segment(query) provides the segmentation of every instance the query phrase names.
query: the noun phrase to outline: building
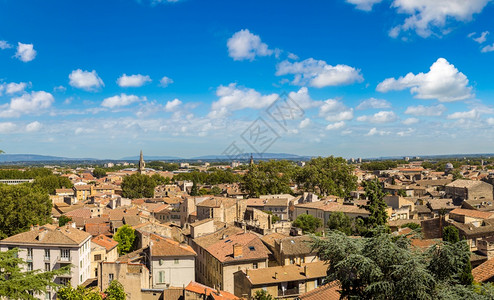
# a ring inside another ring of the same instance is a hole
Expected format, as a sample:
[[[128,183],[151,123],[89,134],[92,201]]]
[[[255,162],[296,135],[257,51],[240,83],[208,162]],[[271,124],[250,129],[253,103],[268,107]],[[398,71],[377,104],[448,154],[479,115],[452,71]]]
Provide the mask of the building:
[[[189,245],[177,242],[173,240],[165,238],[153,238],[149,245],[150,258],[151,276],[152,280],[151,284],[151,288],[156,289],[164,289],[172,287],[182,287],[195,280],[195,258],[197,254]]]
[[[309,214],[317,218],[321,219],[323,225],[327,223],[332,212],[341,212],[351,218],[358,218],[356,217],[367,218],[370,212],[355,205],[344,205],[333,201],[324,200],[315,202],[295,205],[294,216],[295,220],[299,215],[304,214]]]
[[[19,249],[19,257],[27,262],[24,270],[44,270],[49,271],[69,265],[74,266],[69,274],[60,275],[55,278],[54,282],[60,284],[67,284],[69,281],[73,287],[78,286],[91,277],[90,270],[91,235],[83,231],[77,229],[69,225],[62,227],[57,227],[53,225],[40,226],[32,227],[30,231],[24,232],[4,239],[0,241],[0,251],[5,251],[15,248]],[[51,291],[41,299],[56,299],[55,292]]]
[[[98,269],[100,270],[98,277],[98,288],[103,291],[108,288],[112,280],[118,280],[123,286],[128,299],[137,300],[145,300],[142,296],[141,290],[145,289],[149,289],[149,278],[150,274],[148,269],[144,264],[138,263],[134,263],[127,261],[119,261],[115,262],[101,262]]]
[[[144,162],[142,150],[140,152],[140,159],[138,163],[138,171],[141,175],[145,170],[145,162]]]
[[[196,205],[197,213],[197,220],[210,219],[217,221],[228,223],[232,223],[237,220],[240,220],[243,216],[246,209],[246,200],[232,198],[216,197],[210,197]]]
[[[287,265],[300,264],[319,261],[316,251],[312,248],[312,244],[313,240],[308,236],[301,236],[297,237],[290,237],[279,239],[274,239],[274,251],[273,253],[278,265],[282,266]]]
[[[91,239],[91,266],[90,277],[98,278],[98,267],[101,262],[115,262],[118,258],[118,254],[117,250],[118,242],[104,235],[99,235]]]
[[[322,285],[323,282],[327,275],[327,271],[328,265],[324,262],[315,262],[298,265],[299,264],[265,268],[257,270],[240,270],[234,273],[234,294],[239,297],[252,299],[256,292],[260,290],[265,290],[276,299],[295,299],[301,294],[309,292]]]
[[[463,180],[459,179],[452,182],[446,185],[445,190],[446,197],[452,198],[454,200],[472,200],[489,199],[493,199],[493,185],[482,181],[468,180]]]

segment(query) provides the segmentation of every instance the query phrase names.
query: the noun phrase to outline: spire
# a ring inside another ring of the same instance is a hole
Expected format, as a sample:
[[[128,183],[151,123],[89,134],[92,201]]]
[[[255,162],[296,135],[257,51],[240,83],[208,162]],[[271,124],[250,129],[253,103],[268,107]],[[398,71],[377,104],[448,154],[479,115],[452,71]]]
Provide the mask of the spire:
[[[142,150],[140,152],[140,159],[138,165],[138,171],[141,175],[143,173],[145,166],[145,162],[144,162]]]
[[[251,166],[254,165],[254,161],[252,153],[251,152],[250,161],[249,165]]]

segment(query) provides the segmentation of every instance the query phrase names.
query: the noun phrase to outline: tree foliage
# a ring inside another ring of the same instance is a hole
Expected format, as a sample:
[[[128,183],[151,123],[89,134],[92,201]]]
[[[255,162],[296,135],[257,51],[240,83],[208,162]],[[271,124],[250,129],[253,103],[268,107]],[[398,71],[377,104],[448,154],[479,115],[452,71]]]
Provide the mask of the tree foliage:
[[[254,300],[274,300],[273,296],[269,294],[266,290],[257,290],[253,297]]]
[[[73,219],[65,215],[61,215],[58,221],[59,227],[61,227],[65,225]]]
[[[366,209],[370,214],[366,220],[366,224],[368,228],[374,228],[378,226],[382,226],[386,224],[388,219],[387,212],[387,206],[384,200],[385,193],[378,179],[370,181],[364,182],[365,196],[368,200],[368,204],[362,206],[362,208]]]
[[[450,225],[443,228],[443,241],[447,242],[454,243],[458,242],[460,240],[459,233],[458,229],[454,226]]]
[[[24,268],[27,263],[17,256],[19,250],[16,248],[4,252],[0,252],[0,297],[13,300],[22,299],[38,299],[30,294],[42,294],[46,292],[49,287],[55,288],[60,286],[54,283],[54,277],[58,275],[67,274],[70,272],[70,266],[65,267],[50,271],[32,270],[34,271],[24,271]]]
[[[409,228],[413,230],[417,230],[421,229],[421,228],[420,224],[415,223],[411,222],[409,223],[408,223],[401,225],[401,228]]]
[[[105,300],[125,300],[126,298],[126,294],[124,290],[124,288],[122,284],[116,280],[113,280],[105,291],[105,296],[106,294]]]
[[[353,167],[347,164],[347,162],[344,158],[331,156],[324,158],[320,157],[311,159],[298,173],[296,181],[300,189],[304,191],[317,193],[323,196],[332,195],[343,197],[349,196],[350,192],[357,187],[357,177],[353,175]]]
[[[114,236],[114,240],[118,242],[119,243],[117,247],[118,252],[121,256],[122,255],[126,254],[132,251],[133,245],[135,238],[135,236],[134,229],[130,226],[126,224],[119,228]]]
[[[167,177],[164,177],[156,173],[151,176],[151,178],[155,181],[156,185],[160,185],[169,184],[171,180]]]
[[[303,233],[315,233],[317,229],[321,227],[322,226],[322,222],[320,219],[308,214],[300,214],[293,223],[293,226],[297,227],[301,229],[302,229]]]
[[[43,189],[48,193],[53,195],[54,194],[56,189],[65,188],[72,188],[73,184],[71,182],[68,178],[55,175],[50,175],[46,176],[42,176],[36,177],[36,178],[33,184],[34,187],[39,187]]]
[[[84,288],[83,286],[78,286],[77,288],[73,288],[70,283],[61,288],[57,292],[57,299],[62,300],[101,300],[103,299],[100,293],[95,289]]]
[[[4,238],[10,236],[29,230],[31,225],[43,225],[52,221],[51,216],[52,202],[45,191],[36,187],[32,187],[28,184],[14,185],[4,185],[0,184],[0,238]]]
[[[243,178],[245,189],[251,197],[259,197],[259,195],[274,194],[287,194],[291,193],[290,184],[292,179],[295,175],[296,169],[297,167],[291,162],[286,160],[278,161],[271,160],[266,162],[262,161],[249,167],[248,171]]]
[[[102,168],[95,168],[92,173],[94,177],[98,178],[102,178],[106,176],[107,175],[105,170]]]
[[[440,242],[424,252],[410,247],[410,239],[403,237],[396,237],[386,233],[385,227],[376,227],[368,238],[350,238],[338,231],[332,231],[328,233],[327,239],[315,239],[314,246],[321,259],[328,262],[328,281],[338,280],[341,285],[341,298],[358,299],[492,299],[494,292],[482,290],[486,295],[480,297],[472,285],[464,285],[461,278],[469,259],[470,253],[467,244],[463,241],[456,243]]]
[[[332,212],[330,216],[327,223],[328,229],[333,230],[337,230],[346,234],[347,235],[351,235],[352,233],[352,223],[349,217],[342,212]]]
[[[154,189],[157,185],[155,181],[150,177],[142,174],[137,173],[129,176],[124,177],[121,185],[122,189],[122,193],[123,197],[134,199],[135,198],[150,198],[154,196]]]

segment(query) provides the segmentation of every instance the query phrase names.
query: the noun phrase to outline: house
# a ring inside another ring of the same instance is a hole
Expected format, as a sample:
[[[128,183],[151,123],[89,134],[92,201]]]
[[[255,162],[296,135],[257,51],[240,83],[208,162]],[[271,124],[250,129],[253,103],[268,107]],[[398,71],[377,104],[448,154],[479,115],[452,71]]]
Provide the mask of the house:
[[[472,272],[473,278],[475,282],[494,282],[494,259],[489,259],[483,263],[473,269]]]
[[[366,218],[369,216],[369,212],[366,210],[355,205],[347,205],[341,204],[337,202],[326,200],[315,202],[295,205],[294,216],[295,220],[299,215],[304,214],[309,214],[317,218],[321,219],[323,224],[327,224],[327,223],[332,212],[341,212],[351,218],[358,218],[356,217]]]
[[[98,267],[100,263],[104,261],[109,262],[113,262],[118,259],[118,255],[117,248],[118,242],[104,235],[99,235],[91,239],[91,272],[90,270],[91,277],[98,278]]]
[[[186,300],[241,300],[233,294],[228,292],[212,288],[202,284],[192,281],[184,289],[184,294],[183,299]]]
[[[449,218],[457,222],[468,224],[472,224],[477,227],[482,225],[483,220],[490,219],[494,218],[494,212],[486,212],[468,209],[457,208],[449,212]]]
[[[112,280],[118,280],[124,287],[127,299],[138,300],[144,300],[141,291],[143,289],[149,289],[149,278],[150,274],[148,269],[144,264],[125,261],[119,261],[115,262],[100,262],[98,269],[100,271],[98,275],[98,288],[103,291],[108,288]]]
[[[470,248],[472,252],[478,250],[477,246],[477,241],[488,238],[494,236],[494,226],[488,223],[483,226],[476,226],[471,223],[470,224],[466,224],[455,222],[451,222],[451,225],[455,226],[459,230],[459,234],[461,239],[465,239]]]
[[[281,220],[290,220],[292,216],[291,217],[290,207],[293,206],[293,202],[287,198],[251,198],[247,200],[247,207],[257,209],[262,211],[269,212],[277,217]],[[294,196],[289,196],[292,198]]]
[[[340,285],[338,281],[333,281],[329,283],[328,283],[313,290],[303,294],[298,297],[298,299],[303,300],[339,300],[341,296],[340,291],[339,293],[340,288]]]
[[[246,207],[246,200],[240,199],[229,198],[219,197],[211,197],[201,202],[196,206],[197,210],[197,219],[200,220],[207,219],[211,218],[217,221],[228,223],[232,223],[237,220],[241,219],[244,214]]]
[[[265,290],[276,299],[282,298],[285,299],[295,299],[301,294],[309,292],[322,285],[323,282],[327,275],[327,271],[328,265],[324,262],[320,261],[311,263],[288,265],[255,270],[240,270],[234,273],[234,294],[239,297],[252,299],[256,292],[260,290]]]
[[[278,265],[284,266],[282,265],[301,264],[311,262],[319,261],[316,251],[312,247],[312,239],[308,236],[300,236],[298,237],[288,237],[276,240],[274,240],[274,251],[273,253]]]
[[[267,267],[269,251],[258,236],[249,232],[245,232],[241,229],[236,227],[228,226],[214,233],[202,236],[192,240],[192,246],[197,254],[196,269],[196,280],[201,283],[222,289],[233,294],[234,287],[233,278],[233,273],[240,270],[263,268]]]
[[[398,195],[388,195],[384,197],[384,201],[386,202],[387,206],[391,207],[393,211],[392,210],[391,218],[392,220],[397,219],[410,219],[410,217],[411,213],[415,210],[415,206],[413,202]]]
[[[468,200],[493,199],[493,185],[482,181],[458,179],[446,185],[445,190],[446,197],[449,197],[455,200]]]
[[[19,257],[28,263],[23,267],[26,271],[37,270],[51,271],[71,264],[78,267],[72,268],[69,274],[61,275],[57,276],[53,282],[64,285],[70,282],[73,287],[78,286],[91,277],[90,270],[91,235],[90,234],[72,227],[73,222],[63,227],[58,227],[51,225],[38,226],[32,227],[30,231],[24,232],[4,239],[0,241],[0,251],[5,251],[15,248],[19,248]],[[56,292],[51,290],[41,299],[56,299]]]
[[[151,276],[152,280],[151,285],[151,289],[163,289],[171,287],[182,287],[195,279],[195,258],[197,254],[189,245],[177,242],[173,240],[165,238],[153,238],[149,244],[150,260]]]

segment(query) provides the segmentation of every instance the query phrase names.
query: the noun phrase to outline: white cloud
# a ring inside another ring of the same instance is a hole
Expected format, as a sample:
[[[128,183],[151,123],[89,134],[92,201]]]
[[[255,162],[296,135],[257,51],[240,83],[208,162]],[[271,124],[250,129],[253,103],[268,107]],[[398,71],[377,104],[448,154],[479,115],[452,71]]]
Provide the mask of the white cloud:
[[[133,103],[141,101],[145,101],[146,99],[145,97],[141,98],[135,95],[127,95],[123,93],[122,94],[113,96],[105,99],[103,101],[100,106],[111,108],[115,108],[129,105]]]
[[[414,131],[415,133],[415,130],[411,128],[409,128],[405,131],[401,131],[397,132],[397,135],[402,137],[405,136],[410,136]]]
[[[406,125],[410,125],[415,124],[419,122],[419,119],[415,118],[411,117],[413,118],[408,118],[402,121],[402,123]]]
[[[11,46],[7,41],[1,40],[0,41],[0,49],[4,50],[10,48],[12,48],[12,44]]]
[[[381,111],[379,112],[378,112],[373,115],[361,116],[357,118],[357,121],[367,122],[374,123],[387,123],[396,121],[398,117],[397,116],[393,111]]]
[[[294,60],[298,60],[299,58],[296,54],[292,53],[288,53],[288,58]]]
[[[327,121],[332,122],[337,122],[349,120],[353,119],[354,116],[353,109],[346,106],[340,101],[333,99],[328,99],[322,104],[319,110],[319,116],[324,117]]]
[[[300,122],[299,127],[301,129],[308,127],[310,125],[311,121],[309,118],[306,118]]]
[[[266,107],[273,103],[278,98],[278,94],[262,95],[255,90],[243,87],[237,87],[236,83],[232,83],[227,86],[220,85],[217,89],[216,94],[219,98],[219,100],[212,103],[210,117],[220,117],[225,115],[230,111],[246,109],[247,108],[258,109]]]
[[[446,117],[449,119],[478,119],[481,113],[476,109],[472,109],[472,110],[464,112],[456,112],[451,114]]]
[[[0,117],[18,117],[24,114],[29,114],[38,113],[43,110],[49,108],[54,101],[53,96],[49,93],[42,91],[35,92],[34,91],[29,94],[25,94],[19,97],[12,98],[10,103],[3,106],[6,109],[2,110],[0,106]]]
[[[390,36],[397,37],[400,32],[410,31],[414,31],[420,36],[425,38],[434,33],[434,29],[440,29],[444,34],[449,31],[444,29],[448,21],[454,20],[464,22],[470,21],[475,13],[480,13],[490,0],[471,0],[467,1],[463,0],[394,0],[391,6],[396,8],[399,13],[410,15],[405,20],[403,24],[395,27],[390,31]]]
[[[244,59],[253,60],[257,56],[268,56],[273,54],[273,51],[269,49],[267,44],[263,43],[258,35],[252,34],[248,29],[244,29],[237,32],[227,41],[227,45],[229,53],[229,56],[236,60],[246,60]]]
[[[381,136],[386,135],[388,135],[392,132],[382,130],[378,130],[378,129],[374,127],[373,129],[372,127],[366,135],[368,136],[381,135]]]
[[[349,66],[340,64],[335,66],[329,65],[324,60],[317,60],[310,58],[300,62],[292,62],[285,60],[278,64],[276,74],[278,76],[293,74],[294,78],[291,84],[298,85],[308,85],[319,88],[330,86],[348,85],[357,82],[361,82],[364,80],[360,70]]]
[[[16,125],[14,123],[10,122],[0,122],[0,133],[6,134],[7,133],[11,133],[16,129]]]
[[[488,125],[494,125],[494,118],[488,118],[486,121]]]
[[[37,120],[26,125],[26,131],[29,132],[35,132],[39,131],[42,127],[42,124],[39,122]]]
[[[298,104],[298,105],[304,109],[305,109],[322,106],[323,102],[321,101],[314,101],[310,96],[306,87],[302,87],[296,92],[289,92],[288,97]]]
[[[6,85],[6,87],[5,92],[6,90],[6,94],[12,94],[16,93],[23,92],[27,86],[28,85],[24,82],[16,83],[13,82]]]
[[[356,5],[356,8],[360,10],[367,11],[371,11],[374,4],[377,4],[381,2],[383,0],[346,0],[348,3]]]
[[[409,88],[411,94],[415,94],[415,98],[424,99],[436,99],[442,102],[448,102],[468,99],[473,97],[472,89],[466,76],[457,69],[444,58],[440,58],[432,64],[428,73],[419,73],[416,75],[412,73],[408,73],[405,77],[393,78],[388,78],[378,84],[376,90],[380,92],[386,92],[394,90],[403,90]]]
[[[78,69],[71,72],[69,76],[70,81],[69,84],[74,87],[82,89],[88,91],[94,91],[98,89],[103,86],[104,86],[104,82],[102,80],[98,75],[95,70],[91,71],[91,72]]]
[[[443,104],[437,104],[439,105],[427,106],[420,105],[416,106],[410,106],[406,108],[405,114],[407,114],[417,116],[439,116],[443,114],[447,109]]]
[[[182,103],[183,102],[178,99],[173,99],[175,100],[169,101],[167,102],[165,106],[165,111],[170,112],[175,111]]]
[[[172,79],[166,76],[165,75],[162,79],[161,77],[160,84],[162,87],[166,87],[174,82]]]
[[[483,31],[480,36],[476,38],[474,36],[477,34],[474,32],[471,33],[467,36],[476,42],[480,44],[484,43],[485,42],[487,38],[486,37],[489,33],[489,31]]]
[[[335,123],[329,124],[326,126],[326,130],[335,130],[343,128],[345,126],[345,122],[344,121],[340,121]]]
[[[376,109],[380,109],[389,108],[391,107],[391,103],[383,99],[370,98],[360,102],[360,103],[356,108],[357,110]]]
[[[146,75],[137,74],[135,75],[129,75],[123,74],[122,76],[117,79],[117,84],[121,87],[140,87],[149,82],[151,82],[151,80],[150,76]]]
[[[488,45],[482,48],[481,51],[483,53],[491,52],[494,51],[494,44],[490,45]]]
[[[24,62],[28,62],[34,60],[36,56],[37,52],[34,49],[33,44],[25,44],[18,42],[17,50],[15,56],[15,57]]]

